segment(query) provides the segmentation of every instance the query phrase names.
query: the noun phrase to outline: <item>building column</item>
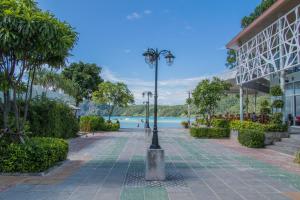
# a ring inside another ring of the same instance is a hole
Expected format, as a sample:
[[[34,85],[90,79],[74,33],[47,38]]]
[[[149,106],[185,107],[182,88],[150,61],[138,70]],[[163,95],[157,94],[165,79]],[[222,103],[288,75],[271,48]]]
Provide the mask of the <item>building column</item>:
[[[280,87],[283,93],[282,98],[282,99],[284,103],[284,105],[281,111],[282,111],[283,115],[283,119],[282,119],[284,123],[286,120],[286,116],[287,118],[285,111],[286,98],[285,97],[285,71],[283,70],[281,71],[280,72]]]
[[[254,112],[257,113],[257,109],[256,111],[257,105],[257,91],[255,91],[254,98]]]
[[[239,95],[240,101],[240,121],[243,121],[243,89],[242,84],[239,89],[240,89],[240,97]]]

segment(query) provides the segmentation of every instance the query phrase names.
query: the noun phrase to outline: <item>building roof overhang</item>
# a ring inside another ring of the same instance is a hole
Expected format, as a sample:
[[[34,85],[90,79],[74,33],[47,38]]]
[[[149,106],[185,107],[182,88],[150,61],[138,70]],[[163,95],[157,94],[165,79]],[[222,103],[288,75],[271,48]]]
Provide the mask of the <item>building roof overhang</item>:
[[[244,43],[250,39],[265,28],[271,24],[290,10],[295,7],[295,6],[300,4],[300,0],[278,0],[260,16],[255,20],[247,27],[244,29],[225,46],[229,49],[237,49],[240,45]]]

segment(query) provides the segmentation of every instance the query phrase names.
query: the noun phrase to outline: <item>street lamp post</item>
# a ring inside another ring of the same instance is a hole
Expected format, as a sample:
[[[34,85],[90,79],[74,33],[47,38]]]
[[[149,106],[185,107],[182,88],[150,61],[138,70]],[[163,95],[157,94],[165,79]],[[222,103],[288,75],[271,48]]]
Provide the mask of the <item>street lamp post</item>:
[[[191,97],[191,91],[189,91],[188,94],[187,105],[188,103],[188,126],[190,127],[191,121],[190,118],[191,118],[190,114],[191,115],[190,111]]]
[[[147,128],[147,123],[148,115],[147,108],[148,110],[147,105],[147,101],[144,101],[143,103],[145,106],[145,123],[144,128]]]
[[[153,132],[152,143],[150,147],[150,149],[161,149],[158,139],[157,117],[157,102],[158,94],[157,90],[158,70],[158,62],[160,58],[160,56],[164,56],[164,57],[166,60],[168,65],[170,65],[173,63],[175,56],[168,50],[164,50],[158,51],[160,50],[156,49],[149,48],[143,55],[145,58],[146,63],[152,66],[154,65],[155,67],[155,82],[154,101],[154,121]]]
[[[145,128],[150,128],[149,120],[150,114],[149,106],[150,104],[150,97],[154,96],[153,95],[151,91],[146,91],[142,93],[143,97],[147,96],[147,101],[143,103],[147,104],[146,105],[146,117],[145,124]]]
[[[157,102],[158,94],[157,90],[158,72],[158,62],[161,56],[165,56],[164,57],[169,65],[173,64],[174,56],[171,52],[167,50],[163,50],[159,51],[158,49],[147,49],[147,50],[143,55],[145,58],[146,63],[147,63],[152,66],[154,65],[155,67],[155,80],[154,103],[154,122],[153,131],[152,142],[148,150],[147,151],[146,166],[145,175],[145,179],[151,181],[160,181],[165,180],[166,175],[165,172],[165,167],[164,150],[160,147],[158,139],[157,116]]]

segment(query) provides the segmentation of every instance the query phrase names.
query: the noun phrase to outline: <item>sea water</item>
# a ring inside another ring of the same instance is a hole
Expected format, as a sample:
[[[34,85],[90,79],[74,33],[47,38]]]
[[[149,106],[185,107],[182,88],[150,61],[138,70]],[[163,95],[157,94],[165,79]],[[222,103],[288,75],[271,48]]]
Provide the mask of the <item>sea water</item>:
[[[114,121],[118,120],[120,123],[121,128],[144,128],[145,117],[141,117],[123,116],[114,116],[110,118],[112,119],[110,120]],[[181,123],[182,121],[186,121],[189,119],[185,117],[158,117],[158,128],[180,128],[182,127]],[[150,126],[152,129],[153,125],[153,117],[150,117]],[[191,121],[195,120],[192,117]],[[106,117],[105,117],[106,119],[108,118]]]

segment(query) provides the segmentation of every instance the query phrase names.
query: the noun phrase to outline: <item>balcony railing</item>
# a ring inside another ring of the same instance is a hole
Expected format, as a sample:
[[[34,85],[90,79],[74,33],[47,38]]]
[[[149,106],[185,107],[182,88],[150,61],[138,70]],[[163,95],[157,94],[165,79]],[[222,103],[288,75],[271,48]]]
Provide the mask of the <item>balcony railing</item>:
[[[300,4],[260,32],[239,47],[236,53],[237,55],[237,71],[236,78],[237,84],[243,84],[259,78],[265,77],[271,74],[276,73],[282,70],[297,66],[300,64],[300,24]]]

